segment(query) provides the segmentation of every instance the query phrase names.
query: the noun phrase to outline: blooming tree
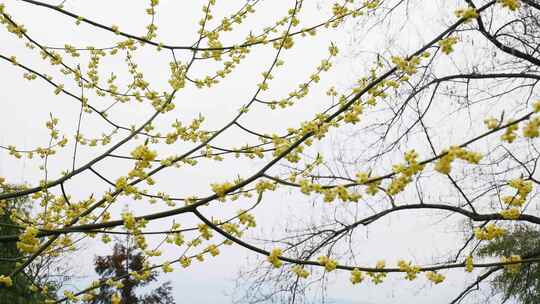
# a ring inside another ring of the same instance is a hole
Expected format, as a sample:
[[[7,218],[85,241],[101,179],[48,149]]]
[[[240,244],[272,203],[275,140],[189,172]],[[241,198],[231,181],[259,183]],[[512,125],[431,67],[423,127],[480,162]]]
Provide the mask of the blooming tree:
[[[267,274],[275,273],[288,280],[287,299],[294,299],[303,282],[335,272],[349,272],[350,284],[380,284],[391,275],[412,281],[422,276],[434,284],[442,284],[454,268],[470,273],[473,283],[451,301],[456,302],[493,273],[514,270],[540,260],[540,252],[505,256],[489,262],[474,253],[478,243],[497,240],[516,224],[540,225],[540,218],[535,214],[537,143],[540,133],[539,66],[540,4],[534,0],[465,0],[456,7],[446,1],[350,0],[315,3],[300,0],[279,2],[280,9],[271,9],[268,1],[206,1],[196,21],[189,12],[179,20],[183,4],[154,0],[145,2],[145,13],[134,24],[124,25],[136,16],[118,17],[117,24],[101,21],[67,0],[59,4],[31,0],[0,3],[4,68],[18,78],[2,89],[3,99],[15,99],[32,89],[25,111],[37,110],[45,131],[33,131],[31,147],[20,143],[17,133],[1,147],[11,162],[24,162],[40,179],[23,189],[9,189],[14,177],[8,172],[0,181],[0,200],[29,196],[39,204],[33,214],[11,214],[19,233],[0,237],[0,243],[14,243],[27,256],[11,272],[0,275],[1,287],[6,288],[38,258],[69,249],[76,254],[75,242],[91,238],[110,243],[111,234],[130,234],[145,257],[142,269],[95,282],[81,291],[65,291],[65,297],[50,303],[92,301],[96,290],[105,284],[114,287],[127,277],[144,282],[156,268],[166,272],[194,266],[227,250],[243,250],[264,258]],[[369,253],[359,251],[355,237],[366,227],[396,214],[437,212],[469,219],[472,228],[464,243],[456,243],[451,255],[437,261],[383,260],[367,263]],[[352,29],[373,40],[373,51],[361,52],[354,60],[362,63],[362,75],[344,85],[333,72],[344,49],[361,50],[362,46],[334,42]],[[246,231],[265,223],[265,213],[293,193],[296,219],[289,227],[275,226],[277,233],[262,243],[247,237]],[[58,19],[57,31],[37,27],[24,9]],[[176,258],[163,260],[160,256],[175,247]],[[295,72],[307,67],[312,71],[298,78]],[[424,22],[417,37],[411,26]],[[3,107],[2,116],[14,115],[10,107]],[[318,221],[308,222],[315,211],[321,216]],[[117,292],[111,303],[122,303]],[[212,107],[219,115],[204,115]],[[167,227],[156,232],[154,223]]]

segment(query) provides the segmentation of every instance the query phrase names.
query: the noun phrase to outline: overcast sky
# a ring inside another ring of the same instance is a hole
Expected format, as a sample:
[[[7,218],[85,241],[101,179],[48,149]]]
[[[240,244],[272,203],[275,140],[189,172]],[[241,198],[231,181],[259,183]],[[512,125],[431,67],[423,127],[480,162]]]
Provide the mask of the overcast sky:
[[[285,110],[271,111],[262,106],[255,106],[241,123],[260,133],[283,133],[290,127],[294,127],[331,104],[325,92],[332,85],[343,93],[371,67],[374,52],[391,47],[395,53],[403,55],[416,49],[443,29],[458,1],[421,1],[410,8],[407,19],[398,13],[387,27],[372,29],[351,21],[338,31],[330,29],[320,30],[317,36],[296,39],[294,48],[282,56],[286,64],[275,72],[268,91],[260,95],[265,100],[275,100],[284,96],[307,78],[327,55],[330,42],[336,43],[341,51],[332,70],[322,75],[320,82],[300,105]],[[59,129],[71,140],[67,150],[49,159],[49,178],[58,177],[62,171],[71,169],[73,140],[78,125],[79,103],[65,94],[54,95],[54,89],[40,80],[24,81],[22,69],[1,61],[0,112],[0,145],[29,149],[47,145],[48,137],[45,123],[51,115],[60,119]],[[400,257],[421,264],[428,264],[445,256],[461,239],[462,218],[439,213],[413,213],[392,215],[357,232],[361,264],[372,265],[379,259],[385,259],[392,267]],[[165,131],[175,119],[188,123],[200,114],[206,117],[204,128],[213,131],[231,120],[254,92],[263,72],[270,66],[275,50],[270,47],[255,47],[246,59],[228,78],[214,88],[202,90],[190,86],[177,95],[175,111],[163,115],[155,127]],[[327,289],[327,298],[337,304],[444,303],[455,296],[472,278],[460,269],[446,272],[447,282],[435,287],[423,277],[412,283],[402,279],[402,275],[391,275],[383,284],[375,286],[369,281],[353,287],[348,281],[349,274],[342,272],[331,274]],[[255,254],[234,246],[223,248],[221,255],[185,269],[175,266],[176,270],[160,277],[173,283],[174,295],[178,303],[230,303],[234,291],[241,292],[243,287],[235,289],[238,270],[253,267]],[[14,0],[6,0],[6,7],[16,21],[23,23],[32,37],[47,47],[61,47],[65,45],[107,47],[119,40],[116,36],[87,25],[76,26],[74,20],[47,9]],[[157,189],[178,197],[211,194],[210,184],[252,174],[269,159],[248,161],[242,159],[223,163],[204,162],[193,168],[184,166],[179,170],[167,170],[156,175]],[[286,189],[269,195],[255,213],[259,226],[247,235],[247,240],[280,236],[287,225],[295,225],[294,220],[306,214],[305,220],[316,219],[329,209],[314,207],[310,198]],[[124,32],[142,35],[151,17],[144,13],[149,1],[118,0],[68,0],[63,4],[65,9],[107,25],[117,24]],[[196,38],[197,23],[201,16],[201,1],[161,0],[157,10],[158,40],[174,45],[191,45]],[[143,47],[132,55],[152,87],[159,91],[168,90],[170,52],[156,52],[150,47]],[[257,32],[286,13],[293,1],[261,1],[255,14],[235,32],[224,36],[224,44],[234,43],[252,31]],[[0,155],[0,176],[6,177],[9,182],[36,185],[44,176],[39,158],[14,161],[5,150]],[[98,241],[86,240],[77,256],[68,259],[76,276],[72,287],[79,288],[95,277],[92,267],[93,256],[110,252],[110,248]],[[22,40],[17,41],[2,28],[0,32],[0,53],[7,56],[16,55],[18,60],[63,80],[58,70],[43,64],[36,51],[27,51]],[[76,199],[84,199],[93,194],[97,197],[110,187],[89,173],[84,173],[66,183],[66,189]],[[142,124],[152,113],[150,105],[115,105],[108,117],[126,126]],[[305,1],[298,28],[309,25],[329,16],[331,2],[323,0]],[[139,215],[169,209],[165,204],[151,205],[123,198],[113,209],[114,219],[126,208]],[[113,130],[95,115],[84,114],[81,131],[88,138],[98,137]],[[113,71],[119,76],[119,83],[126,84],[128,78],[122,55],[104,60],[100,69],[104,79]],[[95,167],[113,181],[129,170],[129,162],[109,158]],[[206,214],[225,218],[241,208],[247,209],[254,200],[245,199],[226,206],[219,202],[203,210]],[[230,148],[256,142],[254,138],[232,130],[217,139],[216,145]],[[244,1],[217,1],[215,20],[219,20],[242,5]],[[76,164],[83,164],[103,150],[80,147]],[[216,69],[216,64],[196,62],[193,71],[194,77],[200,77]],[[186,151],[191,145],[161,146],[159,157]],[[177,258],[179,254],[173,246],[163,246],[164,254],[154,262]],[[314,150],[331,155],[336,147],[329,141],[315,145]],[[112,104],[111,99],[94,97],[89,102],[102,110]],[[151,222],[149,230],[169,229],[172,219]],[[187,228],[196,221],[189,216],[178,216],[173,219]],[[82,59],[66,59],[74,66],[80,61],[83,68],[87,63],[87,56],[83,54]],[[177,51],[178,60],[187,61],[190,52]],[[117,154],[127,155],[135,144],[120,149]],[[66,81],[65,87],[77,92],[76,83]],[[120,139],[126,133],[120,133],[112,141]],[[43,1],[56,4],[60,1]],[[135,143],[142,144],[143,137]]]

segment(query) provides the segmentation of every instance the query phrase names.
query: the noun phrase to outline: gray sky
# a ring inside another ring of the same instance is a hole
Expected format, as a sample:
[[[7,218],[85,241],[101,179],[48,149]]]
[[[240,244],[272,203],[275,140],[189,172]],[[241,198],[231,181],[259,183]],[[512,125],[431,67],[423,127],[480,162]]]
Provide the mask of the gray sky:
[[[336,43],[341,51],[332,70],[322,75],[321,82],[312,88],[309,96],[290,109],[272,111],[257,104],[241,122],[256,132],[284,134],[289,127],[295,127],[332,103],[325,93],[330,86],[335,86],[339,92],[346,92],[373,63],[373,53],[390,47],[395,54],[404,55],[416,49],[443,29],[453,18],[451,13],[457,6],[455,1],[422,1],[412,4],[407,16],[397,13],[391,17],[393,21],[371,29],[370,23],[350,22],[339,30],[325,29],[319,31],[317,36],[295,40],[295,47],[283,55],[285,66],[278,68],[268,90],[259,96],[265,100],[281,99],[307,79],[327,53],[330,42]],[[0,66],[2,78],[0,122],[0,146],[14,145],[24,150],[47,145],[48,137],[45,122],[51,114],[60,119],[59,130],[71,141],[67,149],[49,159],[48,174],[50,178],[58,177],[61,171],[71,169],[73,139],[78,122],[79,104],[67,96],[53,94],[54,89],[38,80],[30,82],[24,80],[20,69],[2,61]],[[412,212],[407,214],[397,213],[356,232],[359,264],[374,265],[378,259],[386,259],[388,266],[394,266],[398,259],[410,260],[422,265],[431,263],[443,257],[461,241],[462,218],[441,213]],[[202,90],[189,86],[176,96],[176,109],[158,120],[155,127],[166,133],[175,118],[187,124],[201,113],[206,119],[203,128],[213,131],[231,120],[241,107],[254,93],[262,73],[270,66],[275,50],[270,47],[254,47],[248,57],[229,77],[214,88]],[[448,279],[441,285],[433,286],[422,275],[414,283],[403,280],[401,274],[391,276],[382,284],[376,287],[369,281],[353,287],[348,281],[349,274],[344,272],[331,273],[327,291],[328,298],[340,304],[401,303],[443,303],[457,294],[472,278],[460,269],[444,272]],[[230,302],[238,270],[245,267],[248,257],[252,262],[255,254],[234,246],[222,248],[221,255],[185,269],[175,266],[175,272],[160,277],[173,282],[175,299],[179,302],[194,303]],[[15,19],[24,24],[31,36],[46,46],[59,47],[65,45],[106,47],[119,40],[112,34],[86,25],[76,26],[73,20],[52,11],[13,0],[7,0],[6,7]],[[210,184],[252,174],[269,159],[248,161],[231,159],[221,163],[206,161],[193,168],[170,169],[156,175],[157,186],[153,191],[163,191],[175,196],[206,195],[211,193]],[[258,227],[247,235],[246,239],[255,243],[257,238],[284,236],[283,227],[298,225],[292,218],[316,219],[334,209],[319,201],[313,205],[312,200],[296,191],[283,189],[266,196],[264,202],[255,212]],[[106,25],[116,24],[125,32],[142,34],[150,17],[144,13],[149,1],[66,0],[64,8]],[[197,23],[201,16],[201,2],[161,0],[157,10],[158,40],[177,45],[190,45],[196,37]],[[156,91],[168,90],[170,52],[156,53],[150,46],[133,53],[134,60]],[[252,31],[257,32],[285,14],[293,1],[261,1],[256,13],[234,32],[223,36],[224,44],[234,43]],[[6,177],[9,182],[35,184],[44,177],[40,158],[15,160],[5,151],[0,154],[0,176]],[[36,52],[25,50],[23,40],[14,41],[13,36],[0,29],[0,52],[4,55],[16,55],[19,61],[62,80],[59,70],[43,64]],[[87,277],[73,283],[79,289],[84,282],[94,278],[91,261],[94,255],[106,254],[110,249],[99,241],[87,240],[76,258],[71,259],[75,274]],[[109,188],[88,172],[68,181],[66,188],[75,199],[88,198],[92,193],[97,197]],[[108,116],[123,125],[138,125],[148,118],[153,109],[146,104],[138,105],[115,105]],[[329,16],[330,1],[305,1],[299,29]],[[242,199],[237,202],[215,202],[203,211],[208,215],[224,218],[249,207],[254,199]],[[138,215],[169,209],[164,203],[153,205],[124,198],[112,208],[114,220],[127,207]],[[81,131],[85,137],[93,138],[112,131],[95,115],[84,114]],[[105,59],[101,67],[103,81],[113,71],[118,75],[120,84],[127,84],[128,78],[122,56]],[[256,142],[256,138],[237,131],[227,131],[215,141],[216,145],[230,148]],[[113,181],[130,169],[128,162],[109,158],[95,167]],[[341,140],[344,133],[336,131],[327,140],[315,144],[310,153],[323,152],[328,160],[339,151],[330,139]],[[218,1],[215,20],[219,20],[240,6],[244,1]],[[193,145],[180,143],[173,146],[157,145],[161,157],[184,152]],[[463,130],[449,124],[455,135],[438,137],[439,143],[465,138],[476,129]],[[200,77],[216,70],[216,63],[197,63],[193,67],[193,77]],[[104,149],[79,148],[77,165],[83,164]],[[165,245],[162,256],[152,261],[156,263],[179,257],[176,247]],[[90,103],[101,110],[112,104],[110,99],[91,96]],[[169,229],[172,218],[149,223],[149,230]],[[173,219],[186,227],[197,222],[190,216],[177,216]],[[363,144],[352,138],[341,146],[353,152]],[[84,68],[88,58],[83,54],[82,59],[65,58],[74,66],[80,61]],[[118,154],[127,155],[135,145],[131,144],[118,150]],[[350,208],[361,214],[370,214],[370,210],[364,206]],[[177,51],[178,59],[184,61],[190,56],[188,52]],[[451,123],[452,117],[443,118],[435,116],[431,122],[435,125],[439,118],[446,123]],[[65,81],[65,87],[77,92],[76,83]],[[420,146],[421,139],[411,139],[412,148]],[[345,134],[353,134],[354,129],[348,128]],[[482,116],[485,111],[479,110],[474,115]],[[145,139],[141,138],[135,142],[140,145]],[[161,239],[151,238],[155,245]],[[113,141],[126,135],[116,135]]]

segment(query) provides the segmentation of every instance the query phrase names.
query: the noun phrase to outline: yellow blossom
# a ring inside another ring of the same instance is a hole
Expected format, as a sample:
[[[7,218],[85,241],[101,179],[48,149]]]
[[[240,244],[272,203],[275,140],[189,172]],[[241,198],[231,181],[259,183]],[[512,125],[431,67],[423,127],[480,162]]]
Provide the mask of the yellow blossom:
[[[283,263],[279,258],[281,256],[282,252],[282,250],[278,248],[274,248],[271,252],[269,256],[267,257],[267,261],[268,261],[276,268],[277,268],[281,267]]]
[[[496,1],[499,2],[502,6],[507,8],[513,11],[517,10],[520,6],[520,0],[500,0]]]
[[[38,229],[32,226],[28,226],[23,233],[19,236],[19,240],[16,245],[18,249],[22,251],[22,252],[31,253],[35,252],[38,249],[39,245],[39,239],[36,237],[38,233]]]
[[[7,287],[11,287],[13,285],[12,280],[9,276],[1,275],[0,276],[0,284],[2,284]]]
[[[217,246],[213,244],[207,247],[207,251],[213,256],[215,256],[219,255],[220,252]]]
[[[499,121],[495,118],[491,117],[484,119],[484,123],[488,129],[494,129],[498,127],[499,125]]]
[[[164,273],[172,272],[173,270],[172,265],[171,267],[170,262],[165,262],[164,264],[163,262],[162,269]]]
[[[328,272],[330,272],[336,269],[337,267],[337,261],[333,260],[326,256],[322,256],[318,258],[318,261],[320,265],[324,266],[325,270]]]
[[[417,275],[420,271],[420,268],[416,266],[411,265],[411,262],[407,262],[403,260],[399,260],[401,261],[398,261],[398,266],[400,270],[406,273],[406,279],[411,281],[415,279],[416,279]]]
[[[351,272],[351,275],[350,280],[352,284],[357,284],[362,282],[364,278],[363,279],[363,274],[358,268],[354,268]]]
[[[518,273],[521,266],[521,263],[515,263],[513,264],[509,264],[504,266],[505,269],[512,274],[514,274]],[[512,255],[509,257],[503,257],[501,261],[502,262],[504,263],[509,262],[519,262],[521,261],[521,257],[518,255]]]
[[[387,273],[383,272],[367,272],[368,276],[370,276],[372,280],[373,283],[377,285],[378,284],[382,283],[384,278],[387,276]],[[377,262],[375,268],[378,269],[384,269],[386,265],[385,261],[383,260],[381,260]]]
[[[471,21],[473,19],[478,17],[478,13],[476,9],[472,7],[469,7],[465,8],[459,9],[455,11],[455,15],[459,18],[463,18],[465,23],[467,23]]]
[[[120,293],[117,292],[115,293],[111,296],[111,304],[120,304],[122,299]]]
[[[435,284],[438,284],[443,282],[445,278],[445,276],[436,272],[432,271],[428,271],[430,272],[426,272],[426,275],[427,279]]]
[[[180,263],[183,268],[186,268],[190,266],[191,264],[191,259],[186,257],[181,257],[180,259]]]
[[[218,184],[211,184],[212,191],[218,196],[218,197],[223,198],[228,190],[232,187],[233,187],[233,184],[229,182],[224,182],[226,183]]]
[[[465,264],[465,270],[468,272],[472,272],[474,267],[473,260],[472,256],[468,256],[466,259]]]
[[[536,113],[540,112],[540,100],[537,100],[537,101],[533,103],[533,111]]]
[[[302,266],[300,265],[296,265],[291,269],[293,273],[295,273],[298,277],[302,278],[306,278],[309,276],[309,272]]]
[[[469,151],[457,146],[453,146],[446,150],[442,151],[447,153],[439,159],[435,165],[435,170],[443,174],[449,174],[451,171],[451,164],[456,158],[461,159],[469,163],[473,164],[477,164],[482,159],[482,155],[480,153]]]
[[[476,228],[474,231],[475,237],[479,240],[491,240],[500,237],[504,236],[506,234],[506,230],[503,228],[499,227],[494,224],[489,224],[484,228]]]
[[[500,212],[501,216],[505,219],[515,220],[519,218],[521,214],[520,210],[517,208],[509,208],[511,209],[507,209]]]
[[[531,138],[535,138],[540,136],[540,130],[539,132],[540,124],[540,117],[535,117],[529,121],[523,130],[523,136],[526,137]]]
[[[449,54],[453,52],[453,46],[458,42],[458,38],[456,37],[449,37],[439,41],[439,46],[441,47],[441,51],[445,54]]]
[[[518,128],[518,124],[513,124],[507,127],[506,128],[505,132],[502,136],[501,134],[501,139],[509,143],[512,143],[517,137],[515,133],[515,132]]]

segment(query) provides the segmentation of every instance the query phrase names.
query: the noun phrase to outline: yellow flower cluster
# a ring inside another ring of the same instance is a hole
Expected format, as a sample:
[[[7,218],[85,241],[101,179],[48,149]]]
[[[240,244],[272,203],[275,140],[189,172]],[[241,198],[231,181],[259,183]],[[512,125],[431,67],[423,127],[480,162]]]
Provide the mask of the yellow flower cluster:
[[[115,293],[111,296],[111,304],[120,304],[122,299],[120,293],[117,292]]]
[[[256,227],[256,221],[254,216],[242,210],[241,209],[238,213],[238,218],[241,224],[242,224],[249,228]]]
[[[503,228],[499,227],[494,224],[489,224],[484,228],[475,228],[474,232],[475,236],[478,240],[491,240],[500,237],[504,236],[506,234],[506,230]]]
[[[3,20],[5,20],[3,17],[0,21],[4,21],[1,23],[5,23],[7,30],[11,33],[15,35],[19,38],[23,38],[23,36],[27,31],[27,29],[21,24],[16,24],[12,22],[8,22]]]
[[[224,231],[232,235],[237,237],[241,237],[243,233],[242,232],[237,224],[233,223],[224,223],[221,227]]]
[[[521,263],[517,263],[513,264],[505,265],[504,268],[509,272],[513,274],[518,273],[520,269],[521,265]],[[519,262],[521,261],[521,257],[518,255],[512,255],[509,257],[502,257],[501,263],[502,262],[504,263],[509,262]]]
[[[145,250],[148,246],[145,236],[141,234],[142,230],[146,225],[148,221],[144,219],[136,219],[134,215],[130,212],[123,212],[121,215],[125,229],[134,235],[135,244],[139,249]],[[158,251],[145,251],[146,254],[151,255],[158,255],[161,253]]]
[[[495,118],[491,117],[484,119],[484,123],[489,130],[494,129],[498,127],[499,125],[499,121]]]
[[[122,282],[120,281],[116,281],[112,279],[114,278],[110,278],[106,280],[105,283],[106,284],[111,287],[122,288],[124,286]]]
[[[302,266],[300,265],[296,265],[292,267],[291,271],[297,275],[298,277],[302,278],[306,278],[309,276],[309,272]]]
[[[320,265],[324,266],[325,270],[328,272],[330,272],[336,269],[337,265],[337,261],[329,258],[330,257],[324,256],[322,256],[318,258],[318,261]]]
[[[509,181],[509,186],[517,190],[517,194],[513,196],[507,196],[501,197],[504,203],[510,206],[520,207],[524,205],[528,195],[532,190],[532,182],[521,179],[523,178],[514,179]]]
[[[304,179],[299,181],[300,189],[301,192],[307,195],[313,192],[318,193],[323,195],[324,202],[330,203],[334,201],[338,198],[344,202],[357,202],[361,197],[360,193],[353,192],[349,192],[345,186],[341,185],[331,188],[323,188],[323,186],[319,184],[309,182],[309,181]]]
[[[267,190],[274,191],[277,187],[276,183],[262,180],[263,181],[259,181],[256,185],[255,188],[258,194],[260,194],[266,191]]]
[[[500,212],[501,216],[505,219],[514,220],[519,219],[519,218],[521,214],[520,210],[517,208],[508,208],[510,209],[506,209]]]
[[[179,260],[182,267],[185,268],[189,267],[191,264],[191,258],[185,257],[181,257],[180,260]]]
[[[173,240],[173,242],[178,246],[182,246],[180,245],[184,244],[184,236],[180,233],[175,233]]]
[[[63,293],[63,294],[70,302],[74,302],[75,303],[79,302],[79,298],[75,296],[73,292],[65,290]]]
[[[19,236],[19,240],[16,245],[19,250],[26,253],[32,253],[36,251],[38,249],[39,245],[39,239],[36,237],[38,233],[38,229],[32,226],[28,226],[23,233]]]
[[[420,271],[420,267],[411,265],[411,262],[407,262],[403,260],[399,260],[398,262],[398,266],[400,270],[406,273],[406,279],[411,281],[417,279],[417,275]]]
[[[176,62],[171,62],[170,65],[170,73],[171,75],[169,81],[168,81],[173,90],[179,90],[183,88],[184,88],[186,80],[185,75],[186,70],[186,66],[184,65],[179,64]]]
[[[282,47],[285,49],[289,49],[293,47],[294,45],[294,41],[291,36],[288,35],[285,32],[283,36],[287,35],[286,37],[274,41],[273,46],[276,49],[280,49],[278,48]]]
[[[508,143],[512,143],[517,137],[515,133],[518,129],[518,124],[516,123],[517,124],[513,124],[507,127],[506,128],[505,132],[501,137],[502,140],[508,142]]]
[[[135,230],[136,228],[136,220],[134,216],[131,212],[125,212],[121,214],[121,215],[123,222],[125,228],[129,231]]]
[[[370,272],[366,273],[371,277],[373,283],[377,285],[378,284],[382,283],[384,279],[387,275],[387,273],[383,272]],[[378,269],[384,269],[386,264],[384,260],[381,260],[377,262],[375,268]]]
[[[155,160],[157,155],[156,152],[150,150],[147,145],[141,145],[134,149],[136,150],[131,151],[131,156],[136,159],[141,161],[145,161],[149,162]]]
[[[173,270],[172,265],[171,267],[170,262],[165,262],[164,264],[163,262],[162,269],[164,273],[167,273],[172,272]]]
[[[201,235],[202,238],[206,240],[208,240],[213,237],[213,235],[212,231],[208,225],[204,224],[199,224],[198,226],[198,230]]]
[[[349,13],[349,9],[346,6],[338,4],[339,3],[334,3],[334,5],[332,7],[332,12],[335,17],[342,17]]]
[[[343,119],[344,122],[347,123],[355,124],[360,121],[360,116],[363,112],[363,108],[362,104],[358,103],[354,105],[353,105],[350,110],[349,110],[344,114]]]
[[[290,148],[291,142],[287,139],[279,136],[273,133],[272,138],[272,142],[274,150],[273,155],[278,156]],[[303,146],[298,146],[296,149],[284,156],[285,159],[293,163],[297,162],[301,159],[299,155],[303,150]],[[314,122],[309,123],[311,124],[301,126],[303,127],[302,131],[309,132],[309,127],[314,127],[313,132],[317,131],[316,135],[317,134],[321,134],[320,131],[326,133],[327,129],[321,128]]]
[[[470,273],[471,272],[473,271],[474,267],[473,260],[472,256],[468,256],[466,259],[465,264],[465,270]]]
[[[271,252],[269,256],[267,257],[267,261],[271,263],[275,268],[277,268],[281,267],[283,263],[279,258],[281,256],[282,252],[282,250],[278,248],[274,248]]]
[[[325,120],[328,116],[324,114],[317,114],[317,117],[313,120],[302,122],[300,129],[297,133],[302,136],[309,133],[313,133],[313,135],[316,139],[320,139],[324,138],[332,125],[330,123],[326,123]]]
[[[364,3],[363,3],[366,7],[368,9],[374,9],[378,7],[381,2],[380,0],[372,0],[368,1],[364,1]]]
[[[437,162],[435,166],[435,170],[443,174],[449,174],[451,171],[451,165],[453,161],[457,158],[461,159],[469,163],[473,164],[477,164],[482,159],[482,155],[480,153],[469,151],[457,146],[451,146],[449,150],[444,150],[443,153],[446,152],[447,154],[440,158]]]
[[[115,186],[117,190],[123,190],[126,195],[131,194],[135,194],[137,191],[137,189],[133,186],[128,183],[128,179],[124,176],[122,176],[115,181]]]
[[[459,9],[455,11],[455,15],[459,18],[463,18],[465,23],[467,23],[471,21],[473,19],[478,17],[478,13],[476,9],[472,7],[469,7],[465,8]]]
[[[105,244],[106,244],[112,241],[112,239],[109,235],[105,234],[103,234],[101,238],[102,242]]]
[[[172,123],[172,127],[174,131],[166,134],[166,138],[165,142],[168,144],[173,144],[179,139],[186,141],[191,141],[195,142],[199,140],[203,141],[207,139],[207,132],[200,130],[201,125],[204,121],[204,116],[200,116],[193,120],[189,126],[183,125],[181,121],[176,121]],[[167,160],[165,159],[163,164],[168,166],[172,165],[172,160]]]
[[[426,272],[426,275],[427,279],[435,284],[438,284],[443,282],[445,278],[445,276],[436,272],[432,271],[428,271],[430,272]]]
[[[412,181],[412,177],[423,170],[424,165],[419,164],[417,160],[418,156],[415,150],[411,150],[407,152],[406,151],[405,156],[406,164],[399,164],[393,166],[393,171],[400,175],[392,180],[388,188],[388,194],[393,195],[397,194],[403,191],[408,184]]]
[[[8,146],[9,154],[10,155],[11,155],[18,159],[22,158],[22,154],[18,151],[17,150],[15,146],[11,145]]]
[[[370,178],[369,174],[364,172],[360,172],[356,174],[356,180],[358,184],[367,185],[366,193],[373,196],[374,195],[379,191],[379,186],[381,182],[380,180],[371,182],[369,182]],[[375,177],[371,177],[372,180]]]
[[[151,167],[151,161],[155,160],[157,156],[156,152],[149,149],[147,145],[140,145],[134,149],[131,153],[132,157],[137,160],[134,169],[129,172],[129,178],[137,177],[142,178],[146,178],[146,174],[144,173],[144,169]]]
[[[442,52],[447,55],[453,52],[453,46],[457,43],[459,39],[456,37],[449,37],[439,41],[439,43],[438,43],[440,47]]]
[[[337,56],[337,55],[339,51],[338,47],[333,43],[332,42],[329,48],[329,52],[331,56]]]
[[[151,272],[148,270],[140,272],[134,271],[130,272],[130,274],[135,280],[140,281],[145,281],[149,279],[151,275]]]
[[[211,184],[212,191],[217,195],[217,196],[223,200],[227,191],[232,187],[234,186],[233,184],[229,182],[224,182],[226,183],[218,184],[217,183]]]
[[[351,275],[350,280],[352,284],[357,284],[362,282],[364,278],[363,275],[362,270],[361,272],[358,268],[354,268],[351,272]]]
[[[408,75],[412,75],[416,73],[417,69],[417,67],[420,63],[420,59],[418,56],[414,56],[408,60],[404,58],[397,56],[393,56],[391,59],[392,63],[400,70],[404,72]]]
[[[0,276],[0,284],[5,286],[7,287],[11,287],[13,284],[12,280],[9,276],[1,275]]]
[[[50,130],[50,134],[51,138],[56,139],[58,138],[58,131],[56,128],[59,122],[58,118],[52,118],[51,116],[51,120],[46,122],[46,128]]]
[[[529,138],[535,138],[539,136],[540,136],[540,130],[539,132],[540,124],[540,117],[535,117],[529,121],[523,130],[523,136]]]
[[[536,113],[540,112],[540,100],[539,100],[533,103],[533,111]]]
[[[518,0],[498,0],[498,2],[502,4],[502,6],[507,8],[513,11],[517,10],[520,6],[520,1]]]
[[[215,257],[216,256],[220,254],[220,252],[217,246],[213,244],[209,245],[206,249],[211,255]]]

